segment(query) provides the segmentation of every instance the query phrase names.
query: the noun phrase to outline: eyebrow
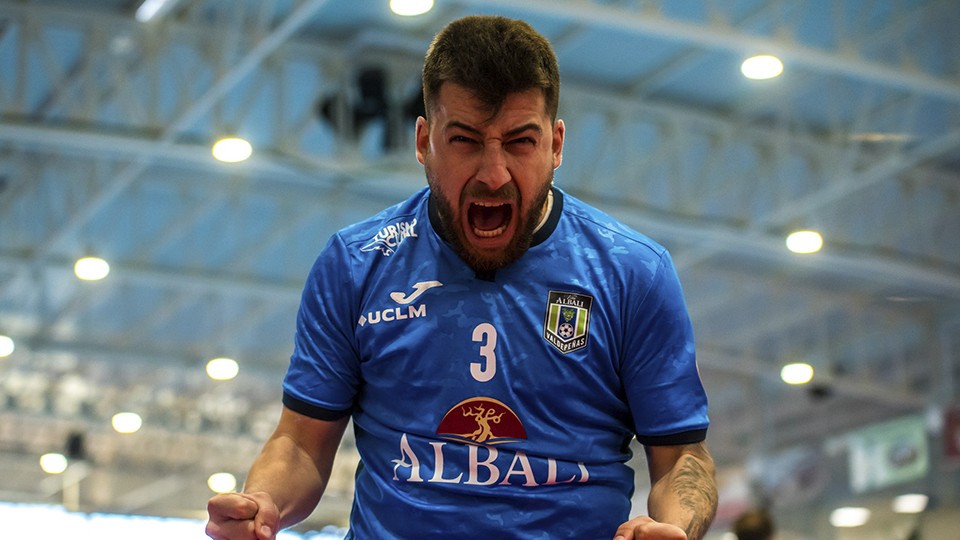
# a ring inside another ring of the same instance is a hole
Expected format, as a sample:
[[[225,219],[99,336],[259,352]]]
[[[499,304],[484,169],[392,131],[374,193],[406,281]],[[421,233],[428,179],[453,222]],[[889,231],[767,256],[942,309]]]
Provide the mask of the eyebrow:
[[[534,122],[531,122],[512,129],[504,133],[507,138],[511,137],[527,131],[534,131],[541,136],[543,131],[540,125]],[[457,128],[478,135],[482,135],[482,133],[479,129],[459,121],[453,120],[446,124],[445,129]]]

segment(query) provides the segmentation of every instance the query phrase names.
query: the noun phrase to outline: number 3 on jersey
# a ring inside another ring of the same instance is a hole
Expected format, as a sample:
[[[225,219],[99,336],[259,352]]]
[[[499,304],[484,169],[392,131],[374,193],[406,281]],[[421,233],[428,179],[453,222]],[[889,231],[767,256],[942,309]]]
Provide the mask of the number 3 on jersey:
[[[474,379],[480,382],[486,382],[491,380],[496,374],[496,355],[495,350],[497,338],[496,328],[492,325],[488,323],[482,323],[475,327],[472,337],[473,341],[480,343],[480,355],[483,359],[483,362],[472,362],[470,365],[470,372]]]

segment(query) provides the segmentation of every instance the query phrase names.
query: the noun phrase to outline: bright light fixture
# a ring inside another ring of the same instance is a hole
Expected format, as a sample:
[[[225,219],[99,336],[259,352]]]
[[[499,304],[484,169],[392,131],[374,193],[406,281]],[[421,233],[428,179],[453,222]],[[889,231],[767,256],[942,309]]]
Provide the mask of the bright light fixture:
[[[851,141],[871,143],[902,143],[911,141],[914,137],[907,133],[897,132],[859,132],[848,135]]]
[[[218,380],[229,380],[235,378],[239,371],[239,366],[237,362],[230,358],[214,358],[207,363],[206,368],[206,372],[211,379]]]
[[[783,71],[783,65],[779,58],[771,55],[758,55],[745,59],[741,65],[741,71],[744,76],[750,79],[759,80],[770,79],[779,76]]]
[[[843,528],[849,528],[863,526],[869,519],[871,514],[869,509],[860,507],[842,507],[834,510],[830,515],[829,521],[834,527]]]
[[[112,425],[115,431],[122,434],[130,434],[139,431],[142,425],[142,419],[138,414],[131,412],[122,412],[115,414],[112,418]]]
[[[244,139],[235,137],[229,137],[218,140],[212,147],[212,154],[217,160],[228,163],[233,163],[245,161],[252,155],[252,145]]]
[[[802,363],[793,363],[783,366],[780,373],[781,379],[786,383],[792,385],[801,385],[809,383],[812,379],[814,374],[814,369],[810,364]]]
[[[15,348],[15,344],[12,338],[4,335],[0,335],[0,358],[4,358],[10,356],[14,352]]]
[[[236,478],[232,474],[224,472],[220,472],[211,475],[208,479],[207,483],[209,488],[216,493],[224,493],[233,492],[237,485]]]
[[[83,257],[77,260],[74,266],[74,270],[75,274],[79,279],[89,281],[96,281],[104,278],[110,273],[110,266],[103,258],[92,257]]]
[[[169,0],[144,0],[144,1],[137,10],[135,14],[135,17],[137,21],[144,23],[148,22],[159,15],[162,9],[168,4]]]
[[[921,513],[926,509],[929,499],[927,495],[921,494],[906,494],[895,497],[892,505],[894,512],[902,514],[917,514]]]
[[[433,0],[390,0],[390,8],[395,14],[403,16],[415,16],[423,14],[429,11],[433,8],[434,2]]]
[[[823,247],[823,239],[821,235],[815,231],[805,230],[792,232],[786,239],[786,245],[789,250],[795,253],[802,254],[809,254],[817,252]]]
[[[68,460],[64,455],[57,453],[48,453],[41,456],[39,461],[41,468],[45,473],[52,474],[60,474],[64,472],[68,465]]]

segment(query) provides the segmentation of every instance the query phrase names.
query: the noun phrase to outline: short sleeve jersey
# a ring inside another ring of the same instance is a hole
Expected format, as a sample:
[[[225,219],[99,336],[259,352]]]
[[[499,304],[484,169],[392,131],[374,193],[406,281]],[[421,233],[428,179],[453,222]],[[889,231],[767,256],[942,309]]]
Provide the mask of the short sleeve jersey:
[[[477,276],[436,232],[436,212],[426,187],[409,199],[332,236],[308,276],[298,317],[295,347],[283,386],[285,406],[314,418],[335,419],[351,413],[360,460],[349,527],[355,538],[433,538],[442,534],[460,538],[610,538],[629,513],[635,473],[627,466],[632,437],[647,445],[685,444],[704,440],[708,425],[706,397],[696,368],[693,333],[676,272],[666,249],[611,217],[554,187],[554,205],[525,255],[491,275]]]

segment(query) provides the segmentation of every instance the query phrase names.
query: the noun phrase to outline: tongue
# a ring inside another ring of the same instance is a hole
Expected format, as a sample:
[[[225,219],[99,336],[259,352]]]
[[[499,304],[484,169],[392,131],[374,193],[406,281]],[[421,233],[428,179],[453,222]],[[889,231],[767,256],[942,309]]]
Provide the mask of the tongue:
[[[509,205],[487,206],[471,205],[469,212],[470,221],[472,226],[480,230],[487,231],[492,231],[504,225],[509,218]]]

